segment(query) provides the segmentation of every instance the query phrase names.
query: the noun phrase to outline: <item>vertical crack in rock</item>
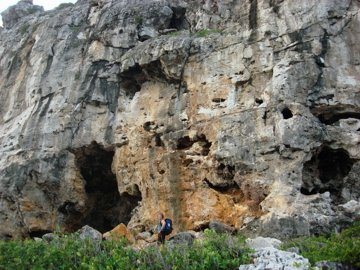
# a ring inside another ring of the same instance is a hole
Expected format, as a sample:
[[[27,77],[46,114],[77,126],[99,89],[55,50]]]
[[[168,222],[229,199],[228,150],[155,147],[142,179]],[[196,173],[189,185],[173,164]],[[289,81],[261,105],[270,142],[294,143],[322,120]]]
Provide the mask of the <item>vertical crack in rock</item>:
[[[348,152],[343,149],[333,149],[327,146],[324,146],[317,151],[310,160],[304,164],[303,171],[301,193],[305,195],[310,195],[319,193],[330,192],[330,194],[335,203],[339,203],[342,201],[341,194],[344,183],[344,179],[349,173],[354,163],[354,161],[349,156]]]
[[[253,30],[257,29],[257,0],[250,0],[249,20],[249,29]]]
[[[75,230],[85,224],[92,226],[101,232],[105,232],[111,229],[120,223],[128,223],[131,218],[133,209],[138,205],[142,198],[138,186],[136,191],[131,195],[127,193],[119,194],[116,177],[111,170],[111,165],[113,160],[114,152],[112,149],[105,149],[94,141],[91,145],[80,148],[74,151],[76,158],[77,165],[85,182],[85,191],[87,196],[86,205],[87,210],[80,220],[77,212],[71,203],[67,202],[58,209],[67,216],[67,229],[71,231]]]

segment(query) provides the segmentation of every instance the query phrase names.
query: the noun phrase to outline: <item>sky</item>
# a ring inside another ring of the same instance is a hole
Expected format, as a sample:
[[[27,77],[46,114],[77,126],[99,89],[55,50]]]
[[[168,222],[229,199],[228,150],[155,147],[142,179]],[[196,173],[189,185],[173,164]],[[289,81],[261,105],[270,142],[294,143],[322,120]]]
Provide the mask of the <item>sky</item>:
[[[54,8],[61,4],[62,3],[70,3],[68,2],[74,3],[77,1],[75,0],[33,0],[34,5],[38,5],[43,6],[45,10],[49,10]],[[0,0],[0,13],[5,10],[10,6],[15,5],[19,0]],[[0,26],[2,26],[2,20],[0,15]]]

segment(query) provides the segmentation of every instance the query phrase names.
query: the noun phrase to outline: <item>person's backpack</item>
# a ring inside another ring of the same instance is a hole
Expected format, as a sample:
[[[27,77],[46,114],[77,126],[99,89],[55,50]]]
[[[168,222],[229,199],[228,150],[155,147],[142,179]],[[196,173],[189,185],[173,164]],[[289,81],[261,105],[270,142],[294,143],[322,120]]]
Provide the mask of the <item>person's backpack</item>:
[[[172,224],[172,220],[168,218],[166,218],[165,221],[165,226],[164,230],[166,235],[170,234],[171,233],[173,229]]]

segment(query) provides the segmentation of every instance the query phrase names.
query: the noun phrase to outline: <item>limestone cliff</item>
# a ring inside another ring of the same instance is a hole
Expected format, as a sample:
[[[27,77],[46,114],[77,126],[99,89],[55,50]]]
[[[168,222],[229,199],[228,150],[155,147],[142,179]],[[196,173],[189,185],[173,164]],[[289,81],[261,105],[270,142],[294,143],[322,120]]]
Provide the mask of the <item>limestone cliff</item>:
[[[57,229],[72,232],[86,223],[103,232],[124,221],[133,230],[142,231],[152,227],[157,210],[163,211],[174,220],[176,230],[207,228],[210,220],[218,220],[249,233],[283,237],[325,232],[359,218],[360,128],[360,2],[356,0],[204,0],[200,1],[158,0],[80,0],[74,5],[64,5],[52,11],[44,12],[41,7],[34,7],[31,0],[24,0],[4,14],[4,28],[0,28],[0,238],[35,236]]]

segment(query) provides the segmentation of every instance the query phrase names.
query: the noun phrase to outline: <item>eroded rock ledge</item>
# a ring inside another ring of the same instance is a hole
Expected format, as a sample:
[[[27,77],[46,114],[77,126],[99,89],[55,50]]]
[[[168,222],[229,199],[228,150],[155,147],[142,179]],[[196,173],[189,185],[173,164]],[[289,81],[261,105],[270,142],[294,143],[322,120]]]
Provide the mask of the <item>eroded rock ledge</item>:
[[[21,13],[15,18],[5,16],[5,27],[0,32],[0,236],[5,238],[41,235],[58,227],[66,231],[75,231],[87,223],[103,232],[123,221],[133,230],[144,231],[154,224],[154,214],[161,210],[173,219],[177,230],[199,230],[207,227],[210,220],[218,220],[250,234],[271,236],[279,238],[330,231],[359,217],[360,128],[359,55],[359,2],[347,0],[294,1],[290,0],[212,1],[133,1],[81,0],[75,5],[62,7],[49,12],[42,11]],[[11,9],[18,10],[33,2],[26,0]]]

